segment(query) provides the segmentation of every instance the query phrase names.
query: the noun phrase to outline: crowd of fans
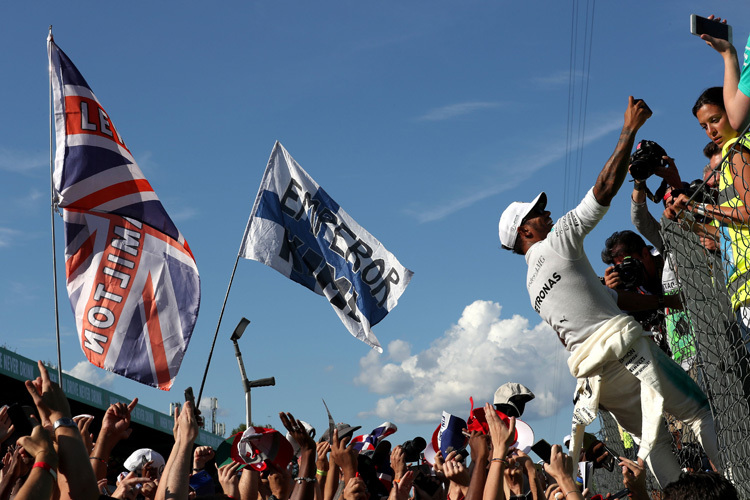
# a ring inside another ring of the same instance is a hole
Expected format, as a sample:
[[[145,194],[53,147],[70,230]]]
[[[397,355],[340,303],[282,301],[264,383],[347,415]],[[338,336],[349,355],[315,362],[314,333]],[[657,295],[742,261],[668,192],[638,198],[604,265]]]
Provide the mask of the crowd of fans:
[[[502,500],[511,498],[569,500],[592,498],[590,490],[583,487],[576,462],[564,452],[561,445],[552,445],[547,462],[535,464],[525,452],[512,446],[517,440],[515,416],[507,417],[498,407],[513,415],[513,405],[487,405],[474,411],[481,423],[466,426],[475,430],[464,430],[466,447],[436,454],[432,464],[407,449],[407,444],[394,446],[386,439],[371,440],[372,446],[357,448],[352,437],[357,427],[338,423],[316,443],[312,427],[288,413],[279,413],[281,423],[288,432],[286,438],[276,430],[254,428],[236,435],[227,458],[209,446],[195,446],[200,418],[190,401],[174,414],[173,446],[166,460],[154,450],[138,449],[121,466],[125,471],[110,485],[106,475],[112,449],[122,442],[125,447],[131,434],[130,415],[138,402],[112,404],[105,413],[97,436],[91,434],[92,415],[73,418],[65,393],[50,378],[45,366],[39,361],[40,377],[25,383],[37,410],[29,417],[30,433],[11,443],[9,437],[17,435],[5,406],[0,411],[0,438],[7,449],[0,473],[0,500],[95,499],[114,498],[122,500],[150,499],[227,498],[239,500],[396,500]],[[643,461],[611,457],[603,443],[594,440],[581,456],[595,467],[606,466],[607,461],[620,465],[623,488],[620,494],[643,500],[651,499],[646,489],[646,471]],[[664,490],[663,498],[737,498],[733,486],[719,474],[702,472],[688,475]],[[269,437],[265,444],[252,439]],[[710,491],[720,491],[722,496],[711,496]]]
[[[432,463],[406,454],[403,447],[382,439],[370,450],[356,448],[352,439],[354,428],[342,423],[316,443],[308,425],[287,412],[278,414],[295,452],[287,457],[256,455],[243,435],[236,438],[228,457],[222,460],[211,446],[195,446],[200,418],[190,401],[174,414],[173,447],[166,459],[152,449],[134,450],[114,484],[108,480],[108,466],[113,448],[131,436],[130,415],[138,402],[112,404],[104,415],[98,435],[91,434],[92,415],[73,418],[66,396],[39,362],[40,377],[25,383],[37,409],[29,419],[29,433],[18,437],[5,406],[0,411],[0,438],[6,451],[0,472],[0,500],[91,499],[103,498],[146,499],[230,498],[240,500],[410,500],[501,500],[513,498],[571,500],[593,497],[579,476],[577,463],[554,444],[546,462],[536,463],[523,451],[513,447],[516,421],[513,412],[487,403],[483,410],[486,423],[481,429],[466,431],[467,447],[443,454],[438,451]],[[740,70],[735,49],[729,42],[704,35],[703,39],[725,59],[725,86],[708,89],[698,99],[692,111],[711,141],[703,152],[710,161],[701,175],[709,195],[696,202],[695,187],[684,183],[672,159],[664,155],[665,164],[652,172],[665,180],[663,216],[687,225],[698,234],[706,253],[732,255],[727,276],[732,306],[746,339],[750,339],[749,289],[731,284],[748,274],[745,252],[750,248],[750,210],[744,200],[750,190],[750,152],[738,136],[750,108],[750,69]],[[679,292],[671,255],[665,249],[658,222],[647,211],[645,179],[636,179],[631,197],[633,224],[652,246],[632,231],[617,232],[607,241],[601,258],[610,266],[601,280],[611,288],[625,287],[626,262],[639,261],[643,277],[638,286],[644,294],[667,295]],[[597,465],[614,460],[620,469],[623,491],[603,497],[646,499],[738,498],[733,485],[715,471],[689,471],[659,492],[647,492],[644,461],[612,456],[612,452],[601,447],[591,458],[593,444],[582,451],[583,458]],[[637,318],[661,346],[688,372],[694,367],[695,349],[690,335],[689,318],[680,310],[666,310],[663,318],[647,315]],[[265,428],[277,440],[287,438]],[[252,450],[243,453],[238,445],[243,443]],[[739,140],[742,146],[730,149]]]

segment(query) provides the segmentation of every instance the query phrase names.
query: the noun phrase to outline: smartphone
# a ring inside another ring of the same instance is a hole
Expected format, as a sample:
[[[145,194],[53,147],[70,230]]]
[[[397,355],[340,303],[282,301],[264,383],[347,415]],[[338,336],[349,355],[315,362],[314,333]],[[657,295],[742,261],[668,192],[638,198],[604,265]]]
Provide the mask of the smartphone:
[[[194,408],[195,406],[195,399],[192,387],[187,387],[184,392],[185,400],[186,402],[190,401],[193,405]]]
[[[623,498],[629,495],[630,491],[627,487],[624,489],[619,491],[610,497],[610,499],[616,499]]]
[[[538,442],[531,446],[531,450],[535,452],[538,457],[548,464],[550,463],[551,449],[551,445],[543,439],[538,441]]]
[[[692,14],[690,17],[690,32],[695,35],[698,36],[705,34],[709,35],[715,38],[726,40],[730,43],[732,43],[732,27],[727,24]]]
[[[643,99],[640,99],[634,98],[634,103],[641,102],[643,103],[643,108],[650,113],[654,113],[652,111],[647,104]]]
[[[22,406],[16,403],[15,403],[8,407],[8,414],[14,427],[14,432],[18,437],[30,435],[34,426],[29,416],[30,413]]]
[[[619,454],[610,449],[606,444],[602,443],[604,448],[606,452],[608,452],[609,456],[606,460],[602,462],[602,466],[607,470],[611,472],[613,471],[616,464],[619,459]]]

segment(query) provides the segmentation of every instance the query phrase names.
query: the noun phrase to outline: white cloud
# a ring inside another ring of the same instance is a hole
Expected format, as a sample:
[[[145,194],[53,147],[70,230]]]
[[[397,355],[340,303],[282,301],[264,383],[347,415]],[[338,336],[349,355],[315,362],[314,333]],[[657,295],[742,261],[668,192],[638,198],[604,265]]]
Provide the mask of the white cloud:
[[[485,182],[473,188],[463,190],[472,194],[458,196],[452,200],[443,201],[432,207],[405,210],[406,213],[414,217],[421,223],[436,221],[474,204],[484,199],[515,188],[529,178],[539,170],[563,158],[568,153],[564,142],[556,144],[548,144],[544,151],[536,155],[530,154],[522,147],[524,157],[512,158],[507,160],[497,167],[498,175],[493,176],[500,180],[489,184]],[[616,118],[603,123],[595,123],[588,129],[596,132],[586,136],[583,142],[584,146],[622,127],[622,118]],[[506,175],[506,170],[502,165],[509,165],[508,171],[512,170],[513,175]],[[523,164],[524,168],[519,170],[516,165]],[[574,152],[579,148],[573,148]]]
[[[36,170],[40,170],[45,167],[49,168],[49,153],[44,153],[38,152],[32,153],[15,151],[4,147],[0,147],[0,170],[19,173],[27,173]]]
[[[386,420],[417,423],[438,421],[443,410],[464,417],[468,415],[470,395],[474,398],[475,407],[492,400],[495,390],[505,382],[519,382],[530,388],[536,396],[535,400],[527,404],[524,416],[548,417],[555,414],[572,397],[575,381],[569,374],[566,363],[567,356],[552,329],[543,322],[531,327],[528,319],[518,315],[507,318],[501,318],[502,306],[494,302],[478,300],[465,308],[459,320],[427,349],[412,355],[408,342],[401,340],[392,341],[387,348],[387,355],[379,355],[373,350],[360,360],[360,372],[355,382],[384,397],[378,400],[374,408],[360,416],[375,415]]]
[[[9,228],[0,227],[0,248],[4,247],[8,247],[22,235],[21,231]]]
[[[473,112],[500,107],[502,103],[496,102],[465,102],[463,103],[458,103],[434,109],[416,119],[418,121],[441,121],[473,113]]]
[[[570,84],[571,74],[569,70],[562,70],[555,73],[538,77],[534,77],[530,80],[541,87],[548,88],[557,87]],[[585,75],[582,71],[578,70],[573,72],[573,83],[582,81]]]
[[[115,379],[115,374],[96,367],[88,361],[82,361],[77,363],[73,369],[65,372],[69,375],[97,386],[101,388],[107,389],[111,388]]]
[[[211,416],[210,400],[212,396],[204,396],[201,400],[199,408],[206,422],[210,422]],[[229,416],[230,412],[219,404],[220,400],[217,400],[217,408],[216,417],[224,417]]]
[[[196,208],[188,206],[183,206],[169,211],[169,214],[172,220],[176,222],[180,222],[188,220],[194,217],[200,213]]]

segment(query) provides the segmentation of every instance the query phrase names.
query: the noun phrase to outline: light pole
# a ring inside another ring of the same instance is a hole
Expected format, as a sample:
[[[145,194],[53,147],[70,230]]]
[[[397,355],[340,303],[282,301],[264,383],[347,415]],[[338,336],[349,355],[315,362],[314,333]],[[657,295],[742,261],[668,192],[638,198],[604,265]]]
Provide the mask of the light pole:
[[[250,321],[243,317],[238,324],[231,336],[234,347],[245,392],[246,414],[246,425],[249,429],[251,425],[251,387],[275,386],[275,378],[271,377],[255,380],[248,380],[238,343],[238,340],[243,334]]]

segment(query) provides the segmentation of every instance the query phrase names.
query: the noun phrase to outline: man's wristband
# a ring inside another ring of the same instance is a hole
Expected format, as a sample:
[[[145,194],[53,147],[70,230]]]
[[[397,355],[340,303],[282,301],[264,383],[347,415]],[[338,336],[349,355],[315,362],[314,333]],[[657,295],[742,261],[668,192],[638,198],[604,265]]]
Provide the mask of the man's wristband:
[[[294,480],[298,483],[296,484],[300,484],[303,482],[315,482],[317,478],[313,477],[296,477]]]
[[[89,459],[90,460],[96,460],[100,462],[105,465],[107,465],[107,461],[99,457],[94,456],[90,456]]]
[[[316,469],[316,474],[320,476],[324,477],[328,475],[328,473],[329,472],[325,471],[319,469]]]
[[[32,468],[40,468],[46,470],[52,477],[55,482],[57,481],[57,473],[50,465],[45,462],[41,461],[38,461],[33,464]]]

